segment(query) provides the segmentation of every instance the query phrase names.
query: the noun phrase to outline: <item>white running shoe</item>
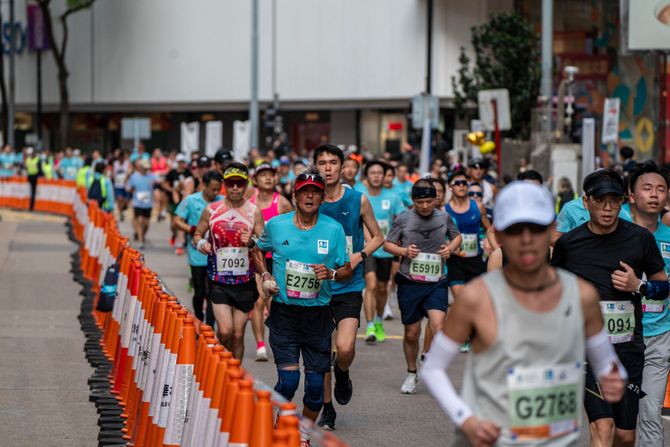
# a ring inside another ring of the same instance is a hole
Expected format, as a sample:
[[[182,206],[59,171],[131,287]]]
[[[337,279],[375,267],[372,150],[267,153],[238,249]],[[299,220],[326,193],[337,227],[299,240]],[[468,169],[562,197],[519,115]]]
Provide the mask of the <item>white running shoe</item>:
[[[385,305],[383,313],[383,320],[392,320],[394,319],[394,315],[390,305],[388,302]]]
[[[415,394],[416,386],[418,382],[418,377],[416,373],[408,373],[408,374],[402,385],[400,390],[402,394]]]
[[[257,348],[255,361],[262,362],[268,361],[267,348],[264,346]]]

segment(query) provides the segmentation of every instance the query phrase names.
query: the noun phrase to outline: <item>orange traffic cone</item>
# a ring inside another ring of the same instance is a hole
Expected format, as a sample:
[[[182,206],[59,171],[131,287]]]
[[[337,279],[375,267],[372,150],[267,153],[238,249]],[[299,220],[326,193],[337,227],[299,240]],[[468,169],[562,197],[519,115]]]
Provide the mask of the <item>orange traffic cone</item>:
[[[233,424],[231,429],[229,447],[249,447],[254,408],[254,403],[252,390],[253,382],[250,380],[239,380],[239,389],[236,400],[233,418]]]
[[[271,393],[267,390],[258,390],[256,392],[257,400],[255,406],[252,427],[252,432],[250,442],[250,447],[271,447],[272,445],[273,417],[272,406],[270,399]]]
[[[243,370],[232,368],[234,369],[228,371],[228,382],[226,387],[225,400],[223,406],[221,430],[219,434],[219,445],[228,445],[233,424],[233,416],[235,409],[236,400],[239,389],[239,382],[243,375]]]
[[[272,446],[275,447],[289,447],[288,443],[289,433],[284,430],[275,430],[273,434],[273,441]]]
[[[670,376],[666,387],[666,391],[663,405],[662,409],[662,413],[665,417],[666,416],[670,415]]]

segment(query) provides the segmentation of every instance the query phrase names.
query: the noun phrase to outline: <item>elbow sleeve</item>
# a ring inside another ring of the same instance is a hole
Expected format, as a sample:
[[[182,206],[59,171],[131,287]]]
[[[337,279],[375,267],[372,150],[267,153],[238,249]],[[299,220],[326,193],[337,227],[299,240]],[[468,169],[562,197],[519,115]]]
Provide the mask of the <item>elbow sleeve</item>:
[[[617,365],[621,377],[625,380],[628,378],[627,373],[620,361],[610,341],[607,333],[604,327],[600,332],[590,337],[586,341],[586,349],[587,357],[594,375],[599,379],[604,375],[611,371],[613,364]]]

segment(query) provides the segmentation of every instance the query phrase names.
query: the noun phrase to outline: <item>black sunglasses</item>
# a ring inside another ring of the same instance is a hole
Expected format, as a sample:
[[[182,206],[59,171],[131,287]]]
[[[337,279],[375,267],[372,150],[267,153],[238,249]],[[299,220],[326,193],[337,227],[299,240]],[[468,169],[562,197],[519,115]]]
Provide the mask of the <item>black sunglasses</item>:
[[[482,198],[483,196],[483,192],[475,191],[469,191],[468,194],[469,197],[478,197]]]
[[[468,182],[465,180],[456,180],[449,185],[452,186],[468,186]]]
[[[548,226],[538,224],[530,223],[518,223],[511,226],[504,230],[504,233],[508,235],[514,235],[514,236],[522,234],[526,228],[533,234],[539,234],[547,231]]]

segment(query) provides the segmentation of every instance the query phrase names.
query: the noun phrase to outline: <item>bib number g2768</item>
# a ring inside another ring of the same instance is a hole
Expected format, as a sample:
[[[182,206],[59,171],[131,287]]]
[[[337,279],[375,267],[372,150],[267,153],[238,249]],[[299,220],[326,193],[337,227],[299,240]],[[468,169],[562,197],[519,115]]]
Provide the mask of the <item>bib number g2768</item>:
[[[289,298],[310,299],[317,299],[321,287],[321,283],[316,277],[312,266],[297,261],[287,260],[286,265],[286,293]]]

